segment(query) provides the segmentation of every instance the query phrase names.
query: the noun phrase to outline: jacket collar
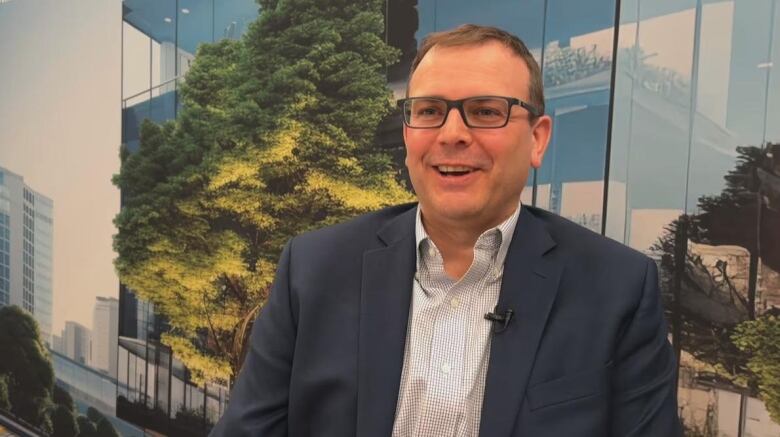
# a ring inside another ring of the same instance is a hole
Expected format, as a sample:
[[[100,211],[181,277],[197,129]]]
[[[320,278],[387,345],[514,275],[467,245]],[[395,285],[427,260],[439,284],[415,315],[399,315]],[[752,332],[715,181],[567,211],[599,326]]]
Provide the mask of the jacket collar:
[[[530,209],[523,207],[505,263],[503,279],[497,307],[500,313],[512,308],[514,315],[504,331],[493,334],[480,427],[480,436],[511,436],[524,397],[528,380],[536,358],[536,352],[558,291],[558,285],[564,264],[553,249],[556,245],[544,222],[533,214]]]
[[[403,364],[408,318],[415,267],[414,222],[415,208],[410,208],[390,221],[378,231],[378,237],[386,246],[366,251],[363,257],[359,335],[358,366],[357,421],[356,436],[389,436],[392,432]]]

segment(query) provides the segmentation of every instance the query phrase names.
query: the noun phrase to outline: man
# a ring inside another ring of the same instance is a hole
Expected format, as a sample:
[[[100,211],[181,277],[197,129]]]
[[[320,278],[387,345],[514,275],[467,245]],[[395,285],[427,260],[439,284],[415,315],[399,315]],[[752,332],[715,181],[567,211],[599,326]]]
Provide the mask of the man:
[[[540,167],[551,133],[551,120],[545,113],[539,66],[519,39],[499,29],[468,25],[427,37],[413,64],[407,99],[402,100],[407,167],[420,204],[397,206],[294,238],[284,248],[270,299],[254,327],[245,365],[234,386],[228,408],[212,435],[219,436],[634,436],[672,436],[680,434],[675,395],[676,367],[660,305],[655,263],[643,255],[549,213],[519,203],[530,167]]]

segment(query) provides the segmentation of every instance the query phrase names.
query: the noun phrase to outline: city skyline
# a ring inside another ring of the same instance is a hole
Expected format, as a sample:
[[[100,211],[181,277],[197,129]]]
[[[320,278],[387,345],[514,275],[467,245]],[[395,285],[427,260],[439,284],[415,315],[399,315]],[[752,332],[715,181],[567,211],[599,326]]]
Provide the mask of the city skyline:
[[[63,329],[57,333],[52,333],[52,340],[51,349],[75,361],[112,377],[116,379],[118,336],[118,298],[97,296],[92,308],[93,327],[89,328],[78,322],[70,320],[65,321]]]

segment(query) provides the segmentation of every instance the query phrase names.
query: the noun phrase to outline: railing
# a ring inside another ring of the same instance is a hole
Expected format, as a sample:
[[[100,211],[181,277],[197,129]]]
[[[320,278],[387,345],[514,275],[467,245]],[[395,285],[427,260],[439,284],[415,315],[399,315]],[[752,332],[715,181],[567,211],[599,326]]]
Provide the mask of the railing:
[[[143,94],[148,94],[151,99],[153,91],[166,86],[170,84],[178,81],[184,78],[184,75],[180,75],[162,82],[155,86],[145,90],[139,92],[128,97],[122,99],[122,107],[124,110],[127,106],[127,102],[133,99],[145,95]]]
[[[35,437],[44,436],[45,434],[32,425],[10,412],[0,408],[0,431],[4,427],[11,432],[21,436],[26,436]],[[0,0],[0,4],[4,1]]]

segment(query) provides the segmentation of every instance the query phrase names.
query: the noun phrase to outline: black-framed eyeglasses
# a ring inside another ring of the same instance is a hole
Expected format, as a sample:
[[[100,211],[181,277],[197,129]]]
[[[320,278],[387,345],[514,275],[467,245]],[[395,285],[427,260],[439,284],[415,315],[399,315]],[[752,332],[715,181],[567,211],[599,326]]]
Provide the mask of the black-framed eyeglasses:
[[[433,97],[414,97],[401,99],[397,102],[403,113],[404,123],[411,128],[439,128],[444,125],[452,108],[457,108],[467,127],[474,128],[502,128],[508,124],[512,106],[516,105],[525,108],[534,118],[542,115],[536,107],[526,102],[516,98],[497,96],[476,96],[458,100],[450,100]]]

